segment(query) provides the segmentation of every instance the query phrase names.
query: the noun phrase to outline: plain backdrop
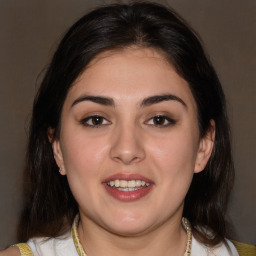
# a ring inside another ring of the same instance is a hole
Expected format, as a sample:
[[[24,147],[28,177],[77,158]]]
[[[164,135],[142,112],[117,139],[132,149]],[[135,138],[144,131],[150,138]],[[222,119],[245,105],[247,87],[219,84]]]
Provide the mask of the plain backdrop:
[[[67,0],[0,0],[0,137],[0,237],[0,248],[15,243],[15,230],[22,200],[21,193],[21,180],[23,167],[28,124],[31,112],[32,102],[40,80],[39,74],[47,65],[62,35],[75,21],[89,10],[100,4],[109,3],[111,1]],[[234,230],[234,239],[256,245],[256,160],[256,134],[255,130],[256,122],[256,95],[255,91],[256,77],[256,0],[171,0],[157,2],[167,3],[186,19],[201,36],[205,46],[218,73],[228,100],[228,108],[233,134],[233,150],[236,169],[236,181],[229,209],[229,219],[233,222]]]

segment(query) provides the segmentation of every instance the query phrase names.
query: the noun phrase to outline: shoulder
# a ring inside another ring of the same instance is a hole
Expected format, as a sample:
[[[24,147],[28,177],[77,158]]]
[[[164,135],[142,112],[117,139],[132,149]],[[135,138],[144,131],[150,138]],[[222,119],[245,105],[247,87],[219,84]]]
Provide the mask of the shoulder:
[[[54,255],[70,255],[75,254],[76,250],[72,237],[69,233],[64,236],[59,237],[55,238],[36,238],[30,239],[27,243],[31,249],[34,255],[46,255],[50,256]]]
[[[226,240],[227,245],[223,243],[221,243],[214,247],[209,247],[199,242],[193,237],[192,241],[191,250],[191,256],[199,256],[197,255],[204,256],[208,255],[223,256],[239,256],[238,252],[234,245],[230,240]]]
[[[238,242],[236,241],[232,241],[232,242],[236,248],[240,256],[255,256],[256,254],[256,246]]]
[[[11,247],[5,250],[1,251],[0,252],[0,256],[20,256],[20,253],[18,247],[14,246],[12,247]]]

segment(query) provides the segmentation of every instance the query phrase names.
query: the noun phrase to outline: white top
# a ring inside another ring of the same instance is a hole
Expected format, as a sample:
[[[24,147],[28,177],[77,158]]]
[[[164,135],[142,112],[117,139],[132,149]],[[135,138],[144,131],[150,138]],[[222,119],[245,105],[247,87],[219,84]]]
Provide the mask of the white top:
[[[27,243],[32,251],[34,256],[78,256],[74,242],[72,237],[71,232],[67,234],[67,235],[56,238],[48,238],[50,239],[44,238],[34,238],[30,239]]]
[[[78,256],[72,237],[71,232],[66,235],[58,238],[49,238],[51,239],[44,238],[40,238],[30,239],[27,244],[29,245],[34,255],[35,256]],[[221,244],[213,249],[205,246],[192,237],[191,256],[239,256],[239,255],[233,243],[227,240],[228,245],[230,246],[231,252],[229,252],[225,245]]]

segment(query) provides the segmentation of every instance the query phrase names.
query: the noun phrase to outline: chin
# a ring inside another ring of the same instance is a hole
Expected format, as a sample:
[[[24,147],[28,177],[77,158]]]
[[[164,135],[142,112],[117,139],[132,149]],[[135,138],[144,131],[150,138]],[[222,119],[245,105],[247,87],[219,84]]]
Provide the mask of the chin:
[[[145,233],[151,229],[157,221],[151,221],[147,219],[145,215],[141,215],[136,217],[134,216],[133,218],[129,217],[124,218],[124,216],[121,218],[116,217],[112,219],[111,223],[108,221],[107,225],[104,226],[112,233],[122,236],[138,236]]]
[[[145,226],[139,225],[127,225],[123,226],[119,225],[121,226],[110,227],[109,231],[114,234],[119,235],[117,236],[130,237],[134,237],[142,235],[146,233],[150,230],[150,228]]]

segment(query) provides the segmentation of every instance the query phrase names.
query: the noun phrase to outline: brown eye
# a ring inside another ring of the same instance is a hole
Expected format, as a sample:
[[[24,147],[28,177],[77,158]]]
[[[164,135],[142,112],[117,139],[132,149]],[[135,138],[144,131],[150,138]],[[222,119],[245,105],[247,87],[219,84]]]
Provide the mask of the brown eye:
[[[90,116],[82,120],[81,123],[86,126],[93,127],[99,127],[101,126],[110,124],[110,122],[102,116],[98,115],[92,115],[94,116]]]
[[[166,118],[162,116],[157,116],[153,117],[153,123],[156,125],[164,125],[166,121]]]
[[[176,123],[176,121],[169,117],[162,115],[157,115],[149,119],[146,123],[147,124],[152,125],[150,126],[161,127],[167,127]]]
[[[91,123],[94,125],[101,125],[102,124],[104,119],[102,118],[104,117],[98,116],[95,116],[91,117]]]

